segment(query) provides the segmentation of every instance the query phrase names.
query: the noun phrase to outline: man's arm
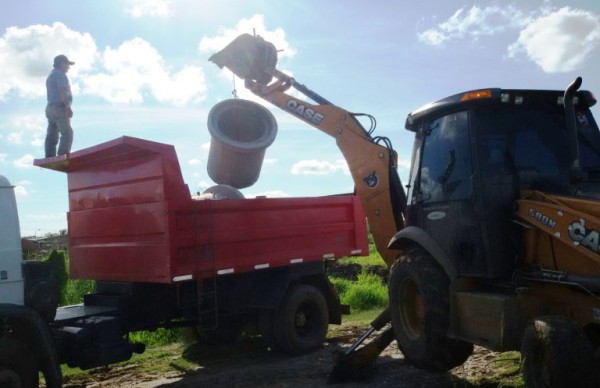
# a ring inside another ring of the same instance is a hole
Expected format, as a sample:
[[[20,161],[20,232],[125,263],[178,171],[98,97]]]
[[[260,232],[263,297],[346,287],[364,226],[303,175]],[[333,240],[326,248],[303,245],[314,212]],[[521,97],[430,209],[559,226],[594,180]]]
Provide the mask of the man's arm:
[[[73,116],[73,112],[68,97],[67,91],[66,89],[61,87],[60,89],[59,87],[59,92],[60,98],[65,107],[65,111],[68,117],[72,117]]]

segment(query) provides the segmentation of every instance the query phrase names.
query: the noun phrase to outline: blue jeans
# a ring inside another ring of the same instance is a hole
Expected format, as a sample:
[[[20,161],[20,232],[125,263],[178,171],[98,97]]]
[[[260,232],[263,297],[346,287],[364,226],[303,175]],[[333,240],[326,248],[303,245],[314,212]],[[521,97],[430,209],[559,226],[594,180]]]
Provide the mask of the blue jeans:
[[[54,105],[48,105],[46,108],[45,113],[48,120],[48,125],[45,143],[45,157],[52,157],[57,155],[57,143],[58,145],[58,155],[62,155],[70,152],[73,140],[73,131],[70,122],[70,117],[67,116],[64,106]],[[59,136],[60,138],[60,145],[59,142]]]

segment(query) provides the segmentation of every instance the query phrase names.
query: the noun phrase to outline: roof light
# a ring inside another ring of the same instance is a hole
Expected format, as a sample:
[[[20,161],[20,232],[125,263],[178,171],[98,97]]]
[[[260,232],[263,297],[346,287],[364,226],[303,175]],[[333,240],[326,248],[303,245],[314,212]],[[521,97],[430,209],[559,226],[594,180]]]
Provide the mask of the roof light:
[[[468,92],[462,95],[460,102],[464,102],[478,99],[491,98],[492,96],[492,91],[488,89],[489,90],[481,90]]]

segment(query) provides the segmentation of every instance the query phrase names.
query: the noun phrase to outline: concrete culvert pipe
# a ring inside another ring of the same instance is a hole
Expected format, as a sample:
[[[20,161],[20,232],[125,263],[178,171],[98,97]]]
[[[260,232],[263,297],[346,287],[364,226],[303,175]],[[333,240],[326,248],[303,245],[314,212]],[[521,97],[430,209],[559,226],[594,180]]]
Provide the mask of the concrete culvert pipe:
[[[277,124],[273,115],[264,107],[251,101],[238,99],[229,99],[216,104],[208,114],[208,129],[212,137],[209,153],[207,168],[210,177],[215,183],[228,185],[239,189],[249,187],[257,181],[260,173],[266,149],[274,141],[277,131]]]
[[[205,190],[202,195],[207,194],[212,195],[212,198],[217,200],[224,199],[245,199],[244,195],[237,189],[228,185],[220,184],[211,187]]]

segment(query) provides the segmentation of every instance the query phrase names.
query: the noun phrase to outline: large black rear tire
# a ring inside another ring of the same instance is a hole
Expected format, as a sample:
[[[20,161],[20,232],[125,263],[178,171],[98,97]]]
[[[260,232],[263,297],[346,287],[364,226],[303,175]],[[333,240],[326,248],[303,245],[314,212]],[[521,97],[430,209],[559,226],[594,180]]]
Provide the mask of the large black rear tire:
[[[576,387],[580,388],[600,386],[599,378],[592,347],[583,330],[568,318],[559,316],[547,316],[538,318],[525,330],[521,346],[522,369],[525,385],[532,388],[549,388]]]
[[[295,355],[308,353],[320,348],[326,337],[329,321],[329,316],[326,299],[318,288],[310,285],[296,285],[290,289],[273,315],[273,339],[278,349],[286,353]]]
[[[446,371],[464,363],[473,351],[473,345],[463,341],[448,338],[447,333],[450,321],[449,288],[450,281],[441,267],[427,252],[420,248],[413,248],[402,254],[391,269],[389,285],[389,295],[391,319],[398,345],[406,360],[421,368],[442,371]]]
[[[35,357],[25,344],[15,340],[3,338],[0,341],[0,387],[7,388],[37,388],[39,384],[39,378],[37,365]]]

